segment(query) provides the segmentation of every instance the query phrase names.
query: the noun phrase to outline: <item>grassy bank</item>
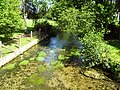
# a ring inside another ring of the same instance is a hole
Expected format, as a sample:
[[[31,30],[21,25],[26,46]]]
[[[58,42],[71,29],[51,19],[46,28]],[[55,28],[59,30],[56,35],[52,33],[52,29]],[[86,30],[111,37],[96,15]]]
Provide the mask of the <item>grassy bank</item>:
[[[2,49],[2,53],[4,57],[5,56],[12,52],[12,51],[10,51],[13,50],[13,51],[16,50],[18,47],[19,49],[19,38],[20,34],[22,38],[21,39],[21,46],[25,45],[25,44],[29,43],[31,38],[29,37],[24,37],[23,34],[24,36],[24,32],[23,28],[21,29],[20,30],[13,33],[13,37],[9,38],[3,37],[3,35],[0,35],[1,39],[1,40],[5,46],[11,50],[10,50],[7,49],[3,47]],[[33,24],[33,20],[28,20],[28,30],[29,32],[33,30],[34,25]],[[34,39],[34,38],[33,37],[33,39]]]
[[[109,55],[110,61],[108,62],[108,66],[105,67],[112,72],[115,76],[115,79],[118,79],[116,80],[120,82],[120,41],[118,40],[109,40],[108,42],[107,40],[107,45],[109,49],[110,53],[109,51]]]
[[[4,56],[5,56],[13,51],[10,51],[13,50],[14,52],[15,49],[19,48],[19,38],[20,34],[22,38],[21,39],[21,46],[28,44],[30,42],[31,38],[29,37],[24,36],[24,26],[22,26],[21,29],[13,33],[13,37],[9,38],[5,37],[2,36],[4,35],[0,35],[0,38],[3,44],[8,48],[12,50],[9,50],[5,48],[2,48],[3,57]],[[35,20],[31,19],[28,19],[27,22],[28,25],[26,26],[28,26],[27,29],[29,33],[32,31],[36,31],[33,29],[35,24]],[[47,20],[51,26],[57,26],[56,22],[51,20],[43,19],[40,19],[36,20],[36,21],[41,23]],[[33,39],[35,39],[34,36],[33,34]]]
[[[112,41],[108,41],[108,47],[110,48],[111,54],[110,52],[111,56],[111,59],[117,62],[120,62],[120,41],[116,40],[110,40]]]

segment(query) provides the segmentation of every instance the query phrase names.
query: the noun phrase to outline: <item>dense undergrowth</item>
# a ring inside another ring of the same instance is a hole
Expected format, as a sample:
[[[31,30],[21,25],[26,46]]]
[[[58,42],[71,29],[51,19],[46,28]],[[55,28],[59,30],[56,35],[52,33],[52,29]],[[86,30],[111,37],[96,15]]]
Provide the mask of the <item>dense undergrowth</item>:
[[[108,2],[100,3],[96,4],[94,1],[90,1],[82,4],[80,8],[77,7],[78,4],[74,7],[72,7],[70,3],[65,0],[62,2],[60,1],[55,4],[52,10],[52,11],[57,12],[57,16],[54,16],[54,18],[58,23],[59,27],[63,33],[66,32],[74,36],[78,39],[79,39],[79,42],[81,42],[83,46],[82,50],[76,49],[69,51],[68,55],[64,56],[64,54],[60,56],[61,61],[62,60],[65,59],[66,61],[67,57],[70,57],[75,56],[76,52],[78,52],[82,58],[82,64],[83,62],[86,67],[91,67],[95,66],[102,65],[102,68],[107,69],[108,69],[114,73],[115,73],[115,79],[116,77],[119,82],[120,76],[120,72],[119,57],[119,53],[115,53],[115,55],[113,55],[114,53],[111,46],[110,48],[104,41],[104,34],[108,34],[109,32],[108,28],[107,27],[108,25],[113,24],[118,25],[118,22],[115,17],[107,15],[109,13],[113,14],[115,9],[114,5],[111,5],[114,7],[111,9],[113,13],[109,12],[109,6],[105,7]],[[60,6],[62,4],[65,6]],[[59,12],[56,11],[59,10]],[[117,60],[118,58],[118,62]],[[74,6],[74,3],[73,5]],[[77,56],[78,58],[78,55]]]

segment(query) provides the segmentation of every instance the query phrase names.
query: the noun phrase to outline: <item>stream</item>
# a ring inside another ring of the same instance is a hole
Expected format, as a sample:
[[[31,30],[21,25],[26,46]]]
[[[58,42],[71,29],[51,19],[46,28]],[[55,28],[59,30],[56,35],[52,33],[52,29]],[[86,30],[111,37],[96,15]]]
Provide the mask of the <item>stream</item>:
[[[78,46],[82,44],[80,43],[78,43],[72,36],[72,39],[69,38],[69,36],[65,36],[57,35],[58,36],[48,38],[45,40],[36,45],[16,58],[9,63],[0,68],[0,90],[120,90],[120,83],[115,82],[115,81],[108,77],[106,76],[110,74],[97,68],[91,68],[84,70],[81,69],[79,65],[78,66],[68,65],[66,66],[61,62],[57,60],[60,52],[64,48],[66,48],[71,45],[72,46]],[[80,72],[83,71],[85,72]]]

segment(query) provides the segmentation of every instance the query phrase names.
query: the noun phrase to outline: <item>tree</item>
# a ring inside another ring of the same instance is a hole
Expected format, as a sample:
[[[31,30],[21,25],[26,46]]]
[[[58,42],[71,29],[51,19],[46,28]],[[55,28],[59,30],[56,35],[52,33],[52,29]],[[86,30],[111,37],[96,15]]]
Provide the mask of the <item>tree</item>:
[[[38,18],[42,18],[46,15],[48,8],[48,4],[46,0],[41,0],[41,2],[37,4],[36,3],[37,7],[38,13],[37,11]]]
[[[47,8],[47,4],[46,0],[22,0],[22,5],[23,3],[22,7],[23,15],[25,24],[25,28],[23,29],[25,29],[25,33],[28,33],[27,28],[27,18],[37,19],[43,17],[46,13]]]
[[[60,0],[59,2],[54,2],[54,4],[51,9],[50,12],[51,15],[49,16],[53,16],[51,18],[55,20],[59,20],[57,19],[61,16],[58,14],[61,14],[61,12],[66,10],[68,8],[72,6],[68,6],[70,5],[64,0]]]
[[[26,0],[22,0],[23,6],[23,14],[25,27],[24,26],[25,33],[29,33],[27,31],[27,16],[28,12],[27,14],[26,4]]]
[[[106,61],[109,60],[107,56],[107,51],[106,46],[103,41],[103,35],[108,31],[106,26],[103,25],[108,24],[109,24],[113,22],[114,21],[114,16],[111,16],[105,13],[110,12],[109,10],[110,8],[108,2],[107,4],[96,4],[95,1],[91,1],[82,3],[80,7],[80,8],[76,6],[71,2],[68,3],[66,0],[62,0],[62,1],[56,3],[55,6],[53,6],[53,8],[54,13],[57,14],[56,16],[54,15],[57,19],[56,19],[59,24],[60,29],[64,32],[64,31],[71,34],[72,32],[72,35],[76,36],[77,40],[78,38],[80,42],[82,42],[84,48],[80,52],[81,56],[82,56],[84,61],[88,63],[88,65],[92,66],[100,64],[102,64]],[[74,54],[76,51],[77,50],[74,50]],[[54,7],[58,7],[56,8],[54,8]],[[108,19],[111,18],[111,20]],[[113,10],[112,12],[114,13]],[[99,16],[100,18],[97,17]],[[113,15],[112,13],[111,15]],[[113,21],[111,21],[112,19]],[[64,1],[66,2],[63,2]],[[106,5],[106,8],[105,6]]]
[[[82,60],[78,59],[78,60],[82,61],[82,65],[89,67],[99,65],[106,69],[106,68],[110,70],[111,69],[112,69],[111,71],[116,73],[119,79],[120,79],[120,75],[119,64],[115,62],[112,62],[111,54],[109,48],[106,44],[103,39],[104,34],[106,34],[109,30],[108,31],[108,26],[112,24],[113,25],[118,25],[118,23],[116,17],[117,9],[119,12],[119,7],[117,7],[117,3],[113,2],[113,0],[88,0],[88,1],[88,2],[77,3],[78,0],[59,0],[55,0],[58,1],[54,4],[53,9],[54,12],[53,13],[54,19],[55,17],[57,21],[61,30],[64,34],[64,31],[71,34],[72,33],[72,35],[68,35],[66,35],[66,37],[68,36],[73,37],[73,35],[76,36],[82,44],[82,48],[78,50],[75,49],[71,51],[72,50],[69,50],[67,54],[65,54],[67,57],[73,55],[77,52],[79,52],[81,57],[82,57]],[[60,55],[62,56],[59,56],[59,59],[66,60],[64,55]],[[80,1],[87,1],[87,0],[79,0]],[[118,3],[118,6],[120,5],[120,3]],[[68,60],[72,60],[70,59],[68,58]],[[73,47],[71,44],[72,48],[74,48]],[[72,59],[74,60],[73,57]],[[54,14],[55,12],[55,16]],[[72,1],[74,2],[71,2]]]
[[[78,33],[80,28],[79,27],[79,21],[80,15],[79,14],[79,10],[78,10],[74,8],[69,8],[63,11],[59,14],[59,17],[57,22],[59,23],[59,26],[62,31],[70,33],[76,36]]]
[[[116,6],[118,6],[118,10],[119,22],[119,41],[120,39],[120,0],[117,0],[118,5]]]
[[[0,34],[2,34],[6,37],[8,37],[12,36],[12,33],[19,29],[22,24],[21,22],[22,18],[20,15],[21,14],[20,9],[20,1],[18,0],[0,0]]]

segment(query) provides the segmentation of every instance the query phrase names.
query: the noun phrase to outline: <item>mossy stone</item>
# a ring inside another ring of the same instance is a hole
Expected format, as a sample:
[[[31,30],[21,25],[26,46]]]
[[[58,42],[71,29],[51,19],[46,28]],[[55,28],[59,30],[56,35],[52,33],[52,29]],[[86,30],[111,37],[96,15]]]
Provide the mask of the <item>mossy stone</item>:
[[[36,85],[44,85],[46,81],[47,80],[43,77],[41,77],[36,73],[34,74],[33,74],[28,78],[30,79],[28,79],[31,84]]]
[[[90,77],[97,79],[106,79],[106,78],[102,72],[100,74],[100,70],[99,73],[97,70],[90,68],[88,69],[90,70],[86,70],[84,71],[84,75]]]
[[[10,70],[14,68],[15,68],[16,63],[12,63],[14,64],[8,64],[8,65],[3,68],[9,70]]]
[[[36,60],[39,61],[44,61],[44,57],[37,57]]]
[[[46,55],[47,54],[43,51],[41,51],[40,53],[39,51],[38,57],[45,57]]]
[[[64,65],[61,61],[53,61],[55,62],[51,62],[51,66],[55,69],[60,69],[65,66]]]
[[[38,68],[38,72],[44,72],[46,69],[46,67],[42,65],[38,66],[37,70]]]
[[[33,57],[28,60],[33,61],[36,59]]]
[[[59,54],[61,55],[58,56],[58,60],[64,60],[65,59],[64,55]]]
[[[23,66],[28,64],[30,62],[27,60],[23,60],[25,61],[21,61],[19,64],[19,66]]]

